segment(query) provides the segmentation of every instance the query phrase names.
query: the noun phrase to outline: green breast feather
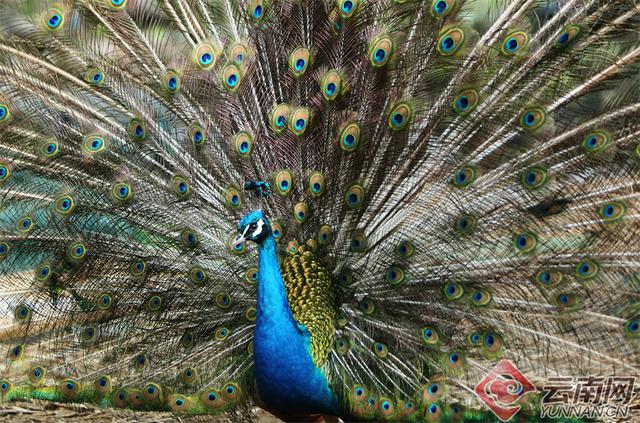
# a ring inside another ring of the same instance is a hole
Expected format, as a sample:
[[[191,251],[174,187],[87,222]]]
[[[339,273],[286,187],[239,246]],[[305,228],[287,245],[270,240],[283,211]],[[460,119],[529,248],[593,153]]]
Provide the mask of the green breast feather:
[[[335,298],[333,282],[329,273],[309,248],[301,245],[294,254],[286,257],[283,261],[282,272],[289,304],[295,320],[306,326],[311,336],[311,352],[314,362],[318,366],[322,365],[333,347],[335,330]]]

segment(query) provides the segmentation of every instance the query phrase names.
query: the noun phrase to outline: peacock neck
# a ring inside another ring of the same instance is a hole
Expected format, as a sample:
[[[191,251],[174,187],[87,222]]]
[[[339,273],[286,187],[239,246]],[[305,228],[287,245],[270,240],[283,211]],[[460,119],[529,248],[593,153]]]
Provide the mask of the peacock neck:
[[[296,323],[290,310],[286,293],[284,282],[281,275],[276,250],[276,243],[274,238],[270,233],[267,238],[259,245],[259,273],[257,326],[269,328],[278,328],[281,334],[294,339],[299,338],[302,343],[302,334]]]
[[[335,398],[323,373],[313,363],[310,353],[310,339],[307,329],[295,321],[289,306],[284,283],[277,258],[275,240],[271,234],[259,244],[259,272],[256,329],[254,341],[254,358],[257,386],[261,397],[270,407],[293,412],[311,412],[334,413],[336,409]]]

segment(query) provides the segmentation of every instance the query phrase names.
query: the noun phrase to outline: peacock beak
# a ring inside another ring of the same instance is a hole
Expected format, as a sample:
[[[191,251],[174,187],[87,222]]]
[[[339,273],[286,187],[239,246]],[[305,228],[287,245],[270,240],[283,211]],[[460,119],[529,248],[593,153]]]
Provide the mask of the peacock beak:
[[[242,233],[238,233],[235,238],[232,245],[234,248],[239,245],[243,243],[246,239],[246,234],[249,228],[247,225]]]

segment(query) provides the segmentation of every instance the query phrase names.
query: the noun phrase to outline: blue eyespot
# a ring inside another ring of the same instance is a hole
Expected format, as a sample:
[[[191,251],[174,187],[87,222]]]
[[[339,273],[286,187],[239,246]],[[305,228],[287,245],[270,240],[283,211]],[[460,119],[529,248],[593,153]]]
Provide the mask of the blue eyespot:
[[[49,28],[54,29],[58,28],[60,25],[62,21],[62,17],[59,13],[55,13],[48,19],[47,24]]]
[[[381,49],[377,49],[374,54],[374,55],[376,62],[383,62],[386,57],[386,53],[385,50]]]
[[[168,82],[168,87],[173,90],[177,87],[177,78],[173,77],[171,77]]]
[[[435,2],[434,7],[434,11],[437,15],[441,15],[445,13],[448,9],[449,7],[446,1],[442,0]]]
[[[404,120],[404,116],[400,113],[397,113],[393,115],[393,121],[394,125],[399,126],[403,124]]]
[[[328,83],[326,87],[326,93],[331,96],[332,95],[335,93],[337,88],[335,83]]]
[[[456,353],[454,353],[449,356],[449,361],[454,364],[458,362],[459,360],[459,355]]]
[[[429,391],[432,395],[433,394],[437,392],[439,388],[438,389],[438,385],[434,385],[436,384],[430,386]]]
[[[217,399],[217,395],[216,397],[215,393],[212,392],[208,394],[208,399],[211,401],[215,401]]]
[[[460,96],[457,101],[457,106],[460,111],[464,112],[468,108],[470,103],[468,97],[464,96]]]
[[[495,343],[495,339],[493,335],[489,335],[485,336],[485,343],[487,346],[491,346]]]
[[[565,32],[558,37],[557,42],[560,45],[565,44],[569,39],[569,33],[567,32]]]
[[[213,60],[213,56],[211,53],[207,52],[200,56],[200,63],[205,66],[211,64]]]
[[[441,44],[441,49],[445,52],[449,52],[453,50],[455,46],[455,41],[452,36],[447,36],[442,39]]]
[[[436,413],[438,410],[438,408],[436,404],[431,404],[429,408],[429,412],[432,414]]]
[[[532,112],[528,112],[524,115],[523,120],[524,124],[529,127],[532,127],[535,123],[535,114]]]
[[[567,296],[569,295],[563,294],[559,296],[559,301],[563,304],[567,304],[569,301],[569,297]]]
[[[297,120],[296,121],[295,126],[297,130],[301,130],[303,129],[305,124],[305,120],[303,119],[299,119]]]
[[[352,134],[348,134],[344,139],[345,144],[349,147],[353,146],[355,142],[355,138]]]
[[[2,119],[6,117],[8,113],[8,111],[6,107],[4,106],[0,106],[0,119]]]
[[[262,16],[263,10],[262,6],[259,5],[255,7],[253,14],[256,19],[258,19]]]
[[[239,196],[237,195],[233,195],[231,199],[231,203],[234,205],[237,205],[239,202]]]
[[[580,265],[579,271],[581,275],[588,275],[591,269],[589,264],[588,263],[584,263],[581,267]]]
[[[284,127],[286,123],[286,118],[283,116],[279,116],[276,120],[276,125],[279,127]]]
[[[507,51],[512,52],[517,50],[519,46],[518,41],[517,39],[512,37],[507,40],[505,44]]]
[[[342,10],[346,13],[350,13],[353,8],[353,2],[350,0],[346,0],[342,5]]]
[[[302,71],[300,70],[304,69],[306,63],[304,59],[298,59],[295,64],[295,69],[298,71]]]
[[[238,79],[237,75],[233,74],[231,74],[227,79],[227,81],[228,85],[232,87],[236,85],[238,80]]]

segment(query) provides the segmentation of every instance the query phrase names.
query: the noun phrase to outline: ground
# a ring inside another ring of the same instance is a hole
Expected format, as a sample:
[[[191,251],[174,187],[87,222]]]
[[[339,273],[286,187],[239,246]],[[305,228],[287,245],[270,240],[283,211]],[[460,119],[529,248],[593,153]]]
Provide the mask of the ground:
[[[162,413],[151,412],[145,413],[116,409],[103,409],[90,404],[64,404],[41,401],[34,401],[30,402],[16,402],[0,403],[0,421],[23,422],[99,422],[151,422],[220,423],[232,423],[229,419],[224,417],[204,416],[183,417],[168,412]],[[256,408],[253,414],[252,421],[262,423],[282,423],[281,420],[263,410]]]

